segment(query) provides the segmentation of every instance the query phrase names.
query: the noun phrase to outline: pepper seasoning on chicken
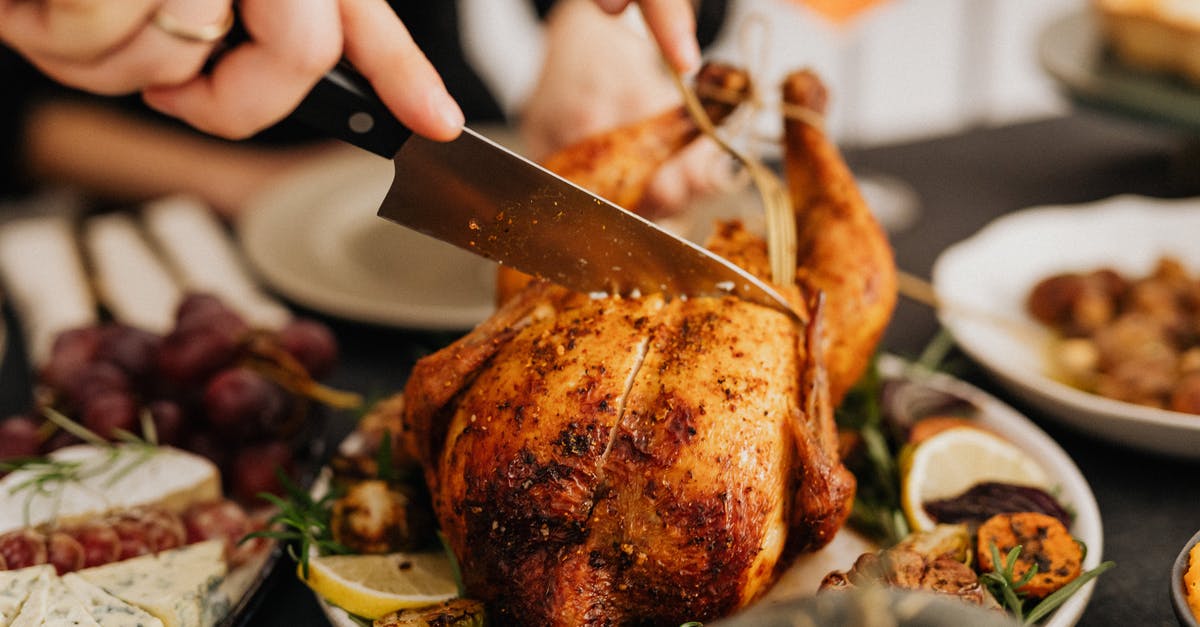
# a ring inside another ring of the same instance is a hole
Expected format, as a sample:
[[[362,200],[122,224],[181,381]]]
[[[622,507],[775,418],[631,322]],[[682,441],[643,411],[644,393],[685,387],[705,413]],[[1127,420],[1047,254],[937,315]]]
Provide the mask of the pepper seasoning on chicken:
[[[725,616],[759,597],[796,554],[826,545],[847,518],[855,481],[837,458],[833,403],[868,358],[895,302],[894,269],[889,249],[838,154],[818,129],[789,127],[786,148],[790,183],[817,186],[797,194],[797,219],[802,228],[801,282],[780,288],[808,318],[802,326],[778,312],[731,297],[666,300],[661,296],[593,298],[534,280],[469,335],[417,363],[406,389],[405,441],[423,465],[440,525],[458,558],[469,595],[484,600],[497,624],[580,625],[670,625]],[[637,195],[622,196],[630,178],[609,173],[647,158],[656,167],[671,151],[626,152],[624,140],[667,127],[663,140],[678,149],[683,109],[632,132],[625,128],[591,144],[609,148],[550,163],[570,163],[595,192],[632,203]],[[711,247],[766,279],[766,244],[735,223],[719,228]],[[790,77],[803,88],[784,90],[794,104],[820,110],[824,92],[811,73]],[[849,247],[840,253],[818,242],[831,230]]]

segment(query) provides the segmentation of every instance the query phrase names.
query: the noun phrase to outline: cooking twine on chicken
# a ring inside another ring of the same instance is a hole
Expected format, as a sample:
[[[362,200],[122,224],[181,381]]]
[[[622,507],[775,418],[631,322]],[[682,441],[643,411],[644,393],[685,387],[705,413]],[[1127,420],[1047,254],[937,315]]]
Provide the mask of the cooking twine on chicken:
[[[750,96],[709,86],[689,87],[678,73],[671,73],[683,97],[686,108],[703,133],[715,141],[719,147],[743,165],[750,176],[764,204],[769,255],[773,283],[790,285],[795,279],[796,247],[796,233],[794,215],[787,191],[778,176],[759,160],[736,149],[721,137],[700,103],[699,96],[730,104],[743,104],[756,113],[771,109],[760,96],[756,85],[752,83]],[[947,301],[939,296],[928,281],[897,268],[898,291],[910,299],[939,311],[981,320],[1026,336],[1038,333],[1028,322],[1013,319]],[[777,107],[782,118],[796,120],[820,129],[825,127],[825,115],[807,107],[779,101]],[[754,58],[749,42],[763,42],[769,40],[769,34],[750,35],[750,28],[771,29],[768,21],[751,16],[744,25],[740,37],[743,57]],[[762,45],[754,63],[750,64],[750,76],[762,75],[756,68],[766,67],[766,45]],[[752,137],[757,140],[777,141],[776,138]]]
[[[778,285],[789,285],[795,281],[797,257],[797,238],[795,217],[788,191],[777,174],[763,164],[761,160],[734,147],[717,133],[715,126],[701,105],[699,96],[731,104],[745,104],[751,111],[758,113],[770,109],[759,95],[756,85],[752,83],[750,96],[710,87],[690,88],[679,73],[671,71],[671,75],[683,98],[686,109],[702,132],[745,168],[753,183],[763,204],[769,260],[773,282]],[[743,25],[739,38],[743,56],[757,61],[748,65],[750,76],[760,76],[764,72],[754,69],[766,67],[768,46],[763,43],[769,40],[770,23],[762,16],[751,16]],[[797,120],[820,129],[824,128],[824,115],[806,107],[780,102],[777,109],[782,117]],[[756,55],[750,48],[753,41],[760,45]],[[750,33],[752,29],[766,30],[766,33]]]
[[[797,250],[797,239],[795,219],[787,189],[776,174],[768,168],[759,160],[735,148],[721,137],[701,104],[697,93],[686,84],[679,73],[672,71],[671,75],[684,100],[685,107],[703,134],[709,137],[725,152],[742,164],[751,178],[764,206],[768,252],[773,282],[779,285],[789,285],[795,281]],[[720,100],[724,98],[735,104],[739,103],[742,99],[735,99],[732,94],[712,93],[719,90],[705,90],[705,96]],[[763,108],[760,100],[754,93],[753,84],[749,106],[756,110]]]

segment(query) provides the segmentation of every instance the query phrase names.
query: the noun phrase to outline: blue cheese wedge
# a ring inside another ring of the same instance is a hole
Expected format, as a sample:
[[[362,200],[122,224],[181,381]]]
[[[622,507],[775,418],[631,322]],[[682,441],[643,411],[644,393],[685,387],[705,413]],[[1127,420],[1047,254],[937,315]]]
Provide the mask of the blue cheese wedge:
[[[139,608],[123,601],[108,593],[98,586],[73,573],[68,573],[62,577],[62,581],[72,594],[81,601],[99,627],[163,627],[162,621]]]
[[[12,571],[0,571],[0,627],[8,627],[15,619],[33,588],[38,581],[48,579],[54,576],[54,570],[52,566],[46,564]]]
[[[227,572],[224,560],[224,543],[220,539],[187,546],[182,548],[79,571],[78,575],[114,596],[147,612],[160,620],[165,627],[211,627],[217,617],[204,613],[210,592],[217,587]]]
[[[40,627],[49,603],[50,578],[38,578],[21,607],[20,611],[8,627]]]
[[[98,623],[93,619],[81,600],[71,593],[59,578],[49,580],[47,593],[48,597],[44,614],[40,623],[40,627],[99,627]]]
[[[204,457],[169,447],[75,445],[56,450],[49,457],[73,468],[72,479],[52,483],[39,492],[20,488],[36,478],[36,471],[25,469],[15,471],[0,479],[0,534],[16,529],[57,521],[61,523],[84,519],[115,509],[129,508],[153,504],[177,512],[196,502],[215,500],[221,497],[219,474],[215,465]]]

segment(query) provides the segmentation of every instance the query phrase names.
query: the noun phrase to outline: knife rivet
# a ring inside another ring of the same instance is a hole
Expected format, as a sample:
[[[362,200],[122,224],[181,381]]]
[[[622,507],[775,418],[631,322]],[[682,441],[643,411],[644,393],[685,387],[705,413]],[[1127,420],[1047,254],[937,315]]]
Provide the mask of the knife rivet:
[[[348,119],[348,125],[351,131],[361,134],[369,132],[374,125],[374,118],[368,113],[360,111],[351,115]]]

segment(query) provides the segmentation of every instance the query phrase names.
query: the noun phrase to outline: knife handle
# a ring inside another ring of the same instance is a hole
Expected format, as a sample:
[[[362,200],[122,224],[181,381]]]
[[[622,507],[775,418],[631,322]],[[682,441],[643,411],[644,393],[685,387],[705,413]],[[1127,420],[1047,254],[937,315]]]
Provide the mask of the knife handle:
[[[298,120],[329,137],[339,139],[389,159],[393,158],[405,141],[412,135],[412,131],[397,120],[369,84],[350,64],[343,60],[324,75],[289,117]],[[234,21],[229,32],[208,60],[206,69],[210,69],[215,62],[229,50],[250,39],[234,3]]]
[[[389,159],[393,158],[405,141],[412,135],[412,131],[397,120],[364,78],[343,61],[327,73],[304,99],[293,113],[292,117],[331,137],[339,139]]]

